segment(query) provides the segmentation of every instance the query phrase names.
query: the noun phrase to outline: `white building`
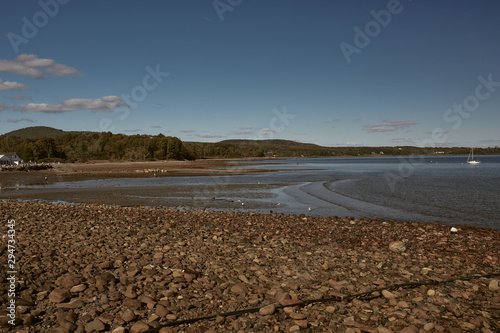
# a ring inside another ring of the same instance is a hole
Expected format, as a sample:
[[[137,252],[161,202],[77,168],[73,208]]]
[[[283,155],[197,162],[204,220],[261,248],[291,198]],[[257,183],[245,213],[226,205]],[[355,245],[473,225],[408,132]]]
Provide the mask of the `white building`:
[[[15,152],[11,152],[9,153],[0,153],[0,164],[1,166],[8,165],[15,165],[15,166],[19,165],[24,164],[24,162]]]

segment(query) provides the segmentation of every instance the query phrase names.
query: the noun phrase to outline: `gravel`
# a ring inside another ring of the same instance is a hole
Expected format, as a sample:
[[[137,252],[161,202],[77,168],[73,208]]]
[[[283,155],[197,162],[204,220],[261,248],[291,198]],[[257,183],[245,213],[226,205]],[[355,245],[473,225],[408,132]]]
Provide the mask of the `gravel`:
[[[500,232],[486,228],[457,225],[457,233],[445,225],[330,217],[326,218],[276,214],[244,213],[232,211],[178,210],[143,207],[123,207],[0,201],[0,215],[2,221],[0,251],[2,262],[7,266],[7,220],[16,220],[16,325],[13,329],[7,316],[7,292],[1,292],[0,330],[18,332],[141,332],[155,328],[160,332],[460,332],[500,332],[500,295],[497,276],[444,281],[466,276],[500,273]],[[210,315],[214,318],[162,328],[166,323]],[[395,288],[391,286],[411,282],[432,282],[436,284]],[[0,278],[2,291],[10,289],[5,271],[2,267]],[[219,314],[256,307],[254,312],[228,316]],[[333,301],[306,304],[302,301],[329,298]],[[349,296],[373,291],[368,298],[353,298]]]

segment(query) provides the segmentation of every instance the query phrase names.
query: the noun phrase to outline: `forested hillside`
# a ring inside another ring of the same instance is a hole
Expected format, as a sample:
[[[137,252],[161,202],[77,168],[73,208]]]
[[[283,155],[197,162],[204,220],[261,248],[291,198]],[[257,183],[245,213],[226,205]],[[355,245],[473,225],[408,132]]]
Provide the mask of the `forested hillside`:
[[[15,151],[26,161],[49,162],[53,161],[70,162],[84,162],[90,160],[137,160],[194,159],[184,146],[181,140],[175,137],[167,137],[161,134],[156,136],[140,135],[129,136],[120,134],[89,132],[67,132],[60,136],[24,139],[14,136],[4,135],[0,137],[0,151],[8,152]]]
[[[0,152],[16,152],[26,161],[49,162],[83,162],[91,160],[119,160],[140,161],[174,159],[229,158],[264,157],[316,157],[393,155],[397,156],[443,154],[447,155],[456,154],[469,154],[470,147],[439,148],[425,148],[408,146],[390,147],[326,147],[308,143],[302,143],[289,140],[227,140],[215,143],[197,142],[182,142],[179,138],[160,134],[155,136],[147,135],[135,135],[113,134],[109,132],[66,132],[48,127],[32,127],[8,133],[0,136]],[[475,149],[475,154],[500,154],[500,147]]]

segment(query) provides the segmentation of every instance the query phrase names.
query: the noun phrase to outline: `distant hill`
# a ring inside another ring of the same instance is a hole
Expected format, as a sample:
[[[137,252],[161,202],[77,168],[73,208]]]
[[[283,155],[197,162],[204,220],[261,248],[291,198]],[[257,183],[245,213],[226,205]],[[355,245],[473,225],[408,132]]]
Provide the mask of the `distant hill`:
[[[295,149],[320,149],[327,148],[315,144],[307,143],[303,143],[290,140],[277,139],[263,140],[256,140],[234,139],[229,140],[223,140],[218,143],[225,144],[232,144],[240,147],[247,146],[255,146],[264,147],[270,149],[277,148],[292,147]]]
[[[44,126],[35,126],[33,127],[29,127],[9,132],[3,135],[8,136],[14,136],[18,137],[22,139],[29,139],[47,137],[58,137],[64,135],[66,132],[62,130]]]
[[[331,155],[333,149],[326,147],[310,143],[303,143],[290,140],[277,139],[265,140],[255,140],[235,139],[233,140],[225,140],[218,143],[221,144],[228,144],[243,148],[257,148],[262,150],[265,155],[275,155],[300,156],[304,154],[315,156],[327,156]]]

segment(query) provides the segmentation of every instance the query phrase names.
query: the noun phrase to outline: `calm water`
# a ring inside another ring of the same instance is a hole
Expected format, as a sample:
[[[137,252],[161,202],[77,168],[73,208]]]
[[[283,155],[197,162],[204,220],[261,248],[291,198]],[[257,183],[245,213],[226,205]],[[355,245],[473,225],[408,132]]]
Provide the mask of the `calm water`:
[[[271,165],[255,166],[266,169],[294,169],[293,174],[284,177],[298,184],[289,186],[282,191],[299,204],[293,212],[303,210],[304,204],[312,208],[311,213],[319,215],[354,215],[358,217],[378,217],[427,222],[438,222],[451,225],[460,224],[480,225],[500,230],[500,155],[476,157],[482,162],[478,165],[470,165],[466,163],[467,156],[387,157],[334,158],[318,159],[293,159],[277,161]],[[314,171],[306,170],[313,168],[322,170]]]
[[[152,205],[160,199],[169,199],[167,193],[173,189],[195,189],[195,194],[189,194],[191,200],[206,201],[208,208],[212,198],[226,200],[228,205],[219,209],[260,210],[266,212],[288,213],[318,216],[348,216],[412,221],[435,222],[451,225],[463,224],[478,225],[500,230],[500,155],[490,156],[476,156],[482,164],[469,166],[466,162],[467,156],[382,157],[320,158],[311,159],[307,158],[266,161],[266,164],[253,165],[249,161],[244,167],[268,170],[273,172],[246,175],[201,177],[177,177],[134,179],[108,179],[66,183],[57,183],[41,186],[45,188],[88,188],[111,187],[121,188],[150,186],[160,190],[165,196],[149,196]],[[176,197],[190,207],[188,197]],[[247,205],[237,207],[233,204],[241,201]],[[240,184],[239,190],[226,185]],[[245,185],[251,185],[245,191]]]

